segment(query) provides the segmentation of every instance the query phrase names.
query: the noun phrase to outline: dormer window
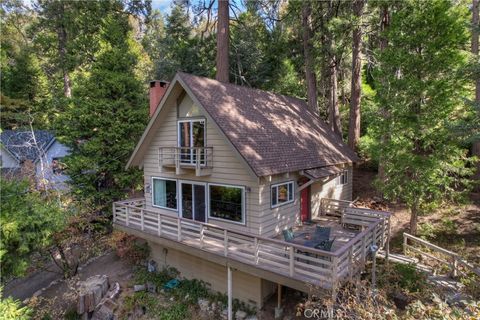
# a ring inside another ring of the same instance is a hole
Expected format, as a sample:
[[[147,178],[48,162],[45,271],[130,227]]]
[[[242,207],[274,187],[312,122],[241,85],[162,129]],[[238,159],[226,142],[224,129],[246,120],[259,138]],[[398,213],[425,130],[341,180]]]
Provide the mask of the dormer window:
[[[198,157],[202,164],[205,160],[205,149],[204,151],[206,137],[205,134],[205,119],[196,119],[194,120],[182,120],[178,121],[178,145],[181,149],[180,156],[180,161],[184,164],[196,164]]]

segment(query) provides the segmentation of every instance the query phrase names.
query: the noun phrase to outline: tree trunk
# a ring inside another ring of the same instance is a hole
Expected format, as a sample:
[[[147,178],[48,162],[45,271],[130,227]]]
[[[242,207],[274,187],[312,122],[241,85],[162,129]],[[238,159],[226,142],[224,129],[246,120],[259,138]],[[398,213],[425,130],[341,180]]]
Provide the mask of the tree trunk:
[[[311,4],[308,0],[303,3],[302,14],[303,42],[303,46],[305,65],[305,77],[307,85],[307,93],[308,103],[309,107],[316,111],[318,110],[317,93],[316,75],[314,69],[314,65],[313,61],[311,41],[312,33],[310,24],[311,12]]]
[[[60,3],[58,15],[59,13],[59,25],[57,26],[58,48],[58,52],[60,60],[63,77],[64,91],[64,96],[71,99],[71,83],[68,71],[67,58],[67,34],[66,29],[64,23],[64,12],[65,8],[63,3]]]
[[[479,26],[479,0],[472,0],[472,31],[471,50],[474,55],[478,58],[479,52],[479,34],[478,30]],[[480,112],[480,78],[477,77],[475,85],[475,102],[477,106],[479,114]],[[480,141],[478,140],[473,142],[472,149],[472,155],[476,156],[480,158]],[[480,159],[476,164],[477,169],[473,179],[480,180]],[[477,190],[480,190],[480,186],[477,186]]]
[[[410,234],[411,234],[415,236],[417,235],[417,231],[418,213],[418,207],[419,206],[415,205],[411,208],[410,227]]]
[[[362,33],[361,18],[363,14],[364,0],[357,0],[353,2],[353,10],[354,14],[357,19],[357,25],[353,31],[352,67],[351,91],[350,108],[349,128],[348,135],[348,144],[355,152],[357,149],[360,136],[360,121],[361,113],[360,115],[361,92],[361,69],[362,65],[361,58]]]
[[[380,37],[380,41],[379,45],[381,50],[385,50],[388,44],[388,40],[385,35],[384,32],[388,27],[390,23],[390,15],[387,4],[382,8],[381,14]],[[378,169],[378,178],[380,182],[385,183],[386,179],[385,166],[384,156],[380,155]],[[386,119],[388,116],[388,111],[384,107],[380,107],[380,115]],[[381,145],[384,145],[390,138],[388,135],[384,134],[381,138]]]
[[[341,123],[339,110],[338,99],[337,66],[335,56],[332,56],[330,62],[329,97],[329,123],[332,130],[340,137],[342,137]]]
[[[229,0],[218,0],[218,11],[217,34],[217,43],[216,66],[216,79],[219,81],[229,83]]]

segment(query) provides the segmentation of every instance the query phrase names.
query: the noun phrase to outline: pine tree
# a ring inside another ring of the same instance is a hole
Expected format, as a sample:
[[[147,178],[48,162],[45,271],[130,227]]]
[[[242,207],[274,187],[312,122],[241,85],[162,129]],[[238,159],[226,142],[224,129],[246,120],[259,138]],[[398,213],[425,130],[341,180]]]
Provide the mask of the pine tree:
[[[72,154],[66,161],[74,193],[78,198],[90,201],[95,205],[104,205],[125,195],[131,187],[140,184],[141,174],[136,170],[125,171],[124,166],[146,124],[148,111],[145,90],[141,83],[135,76],[135,67],[138,61],[133,45],[132,34],[127,15],[121,12],[120,6],[108,15],[100,32],[100,49],[96,54],[90,72],[80,79],[73,89],[73,99],[68,109],[62,114],[58,128],[63,139],[72,149]]]
[[[401,3],[392,16],[391,24],[385,34],[390,44],[378,54],[378,69],[375,74],[378,104],[388,112],[388,119],[380,117],[376,123],[378,140],[385,167],[385,181],[380,185],[387,198],[403,201],[411,211],[410,232],[416,233],[418,216],[425,213],[444,202],[457,199],[461,195],[468,183],[465,177],[472,172],[467,168],[468,160],[465,150],[461,148],[459,139],[451,130],[453,124],[459,119],[463,105],[462,99],[465,92],[465,78],[458,72],[465,64],[465,55],[463,51],[466,45],[465,11],[447,0],[437,0],[421,1],[409,0]],[[387,133],[390,139],[381,139]]]

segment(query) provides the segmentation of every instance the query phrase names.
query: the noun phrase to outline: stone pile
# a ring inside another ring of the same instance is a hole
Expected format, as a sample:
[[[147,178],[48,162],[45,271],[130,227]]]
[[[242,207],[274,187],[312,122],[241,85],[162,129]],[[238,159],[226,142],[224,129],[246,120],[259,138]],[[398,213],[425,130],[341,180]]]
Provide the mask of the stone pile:
[[[104,275],[95,275],[79,283],[79,293],[77,303],[77,313],[82,316],[82,319],[105,320],[114,320],[114,311],[118,305],[114,301],[120,293],[120,286],[118,282],[110,286],[108,276]]]

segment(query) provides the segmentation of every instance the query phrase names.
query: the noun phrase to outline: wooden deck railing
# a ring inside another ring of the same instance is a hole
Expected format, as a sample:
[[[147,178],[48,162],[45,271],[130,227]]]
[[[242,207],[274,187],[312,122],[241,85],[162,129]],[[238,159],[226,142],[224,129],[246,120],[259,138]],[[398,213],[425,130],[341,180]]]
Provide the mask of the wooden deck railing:
[[[417,253],[424,257],[436,261],[449,268],[451,277],[456,277],[459,273],[463,273],[463,274],[471,272],[480,277],[480,268],[466,261],[456,253],[453,252],[440,247],[422,239],[414,236],[407,233],[403,233],[403,245],[404,255],[406,256],[411,252]]]
[[[333,199],[329,198],[322,198],[320,204],[320,210],[322,215],[327,215],[336,216],[340,217],[343,213],[345,209],[352,206],[353,205],[351,201]]]
[[[374,221],[347,243],[335,252],[329,252],[294,244],[279,240],[237,231],[214,225],[190,220],[145,209],[143,199],[134,199],[113,203],[114,223],[177,242],[216,254],[231,258],[250,265],[322,287],[329,289],[335,289],[344,280],[353,276],[362,269],[369,255],[371,246],[376,245],[382,247],[386,240],[382,219]]]

